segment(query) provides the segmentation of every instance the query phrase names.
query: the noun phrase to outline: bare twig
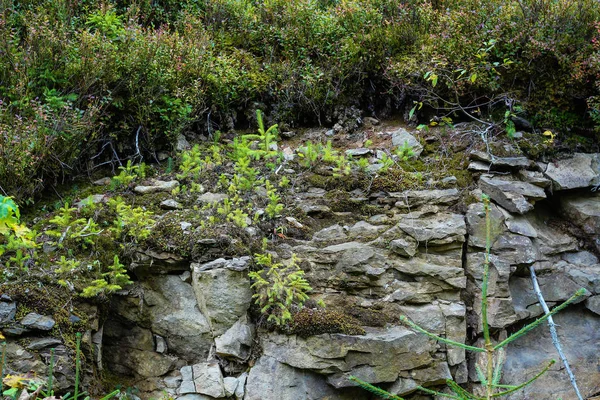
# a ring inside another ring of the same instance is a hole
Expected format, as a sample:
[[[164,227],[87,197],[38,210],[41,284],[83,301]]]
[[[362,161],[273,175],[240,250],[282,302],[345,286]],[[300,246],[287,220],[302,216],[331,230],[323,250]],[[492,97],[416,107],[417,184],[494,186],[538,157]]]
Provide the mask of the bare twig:
[[[553,343],[564,365],[572,385],[579,400],[583,400],[583,399],[577,385],[575,377],[571,369],[566,356],[563,351],[559,341],[556,329],[556,325],[553,320],[552,316],[549,316],[547,320]],[[541,292],[536,276],[534,267],[530,265],[530,273],[534,291],[545,314],[549,314],[550,311]]]

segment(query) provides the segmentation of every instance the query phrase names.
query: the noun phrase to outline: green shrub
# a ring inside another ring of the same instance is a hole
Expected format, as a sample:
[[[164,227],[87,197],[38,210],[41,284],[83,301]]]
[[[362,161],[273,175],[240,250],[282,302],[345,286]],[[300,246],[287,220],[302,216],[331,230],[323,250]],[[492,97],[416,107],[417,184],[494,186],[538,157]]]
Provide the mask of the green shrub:
[[[268,315],[268,321],[280,326],[285,324],[292,319],[292,313],[294,308],[301,308],[304,303],[308,298],[307,292],[313,290],[304,277],[304,273],[298,265],[298,260],[295,255],[291,259],[287,265],[273,261],[272,254],[268,253],[266,254],[256,254],[254,259],[257,264],[263,268],[258,271],[254,271],[249,273],[250,278],[254,281],[252,287],[255,291],[254,297],[255,303],[259,305],[263,314]]]
[[[63,0],[8,1],[0,26],[0,181],[6,193],[26,200],[63,175],[128,156],[144,156],[171,146],[179,134],[244,126],[254,120],[241,115],[254,103],[269,111],[270,119],[293,125],[336,122],[336,110],[351,106],[378,111],[383,103],[401,107],[414,100],[428,105],[443,116],[489,118],[502,127],[505,112],[521,114],[537,125],[566,131],[576,125],[595,125],[600,68],[599,35],[600,3],[594,0],[525,0],[510,3],[498,0],[427,0],[271,1],[229,0],[202,1],[144,0],[132,3],[93,0],[72,4]],[[585,99],[589,99],[590,114],[583,111]]]

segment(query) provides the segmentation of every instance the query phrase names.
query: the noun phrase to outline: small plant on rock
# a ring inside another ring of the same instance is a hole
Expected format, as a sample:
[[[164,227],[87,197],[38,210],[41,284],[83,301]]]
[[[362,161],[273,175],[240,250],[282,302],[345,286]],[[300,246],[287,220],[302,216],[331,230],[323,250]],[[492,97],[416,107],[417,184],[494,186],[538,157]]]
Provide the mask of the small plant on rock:
[[[261,159],[268,159],[276,157],[278,154],[276,150],[274,150],[273,146],[276,142],[278,131],[277,132],[278,124],[273,125],[266,130],[265,129],[263,121],[263,115],[261,110],[257,110],[256,113],[258,125],[258,134],[243,135],[243,140],[247,143],[253,140],[257,140],[259,144],[257,149],[251,149],[248,151],[248,155],[257,160]]]
[[[263,314],[268,315],[268,321],[280,326],[284,325],[292,319],[292,312],[294,307],[301,308],[306,300],[310,297],[306,294],[313,289],[304,277],[304,272],[298,265],[298,259],[294,254],[287,265],[274,262],[272,254],[267,253],[265,254],[256,254],[254,258],[255,262],[263,268],[258,271],[254,271],[249,273],[250,278],[254,281],[252,287],[255,291],[254,297],[255,303],[259,305]]]
[[[20,223],[20,212],[18,206],[11,198],[0,195],[0,256],[8,252],[15,252],[22,251],[35,247],[35,233],[24,225]]]
[[[126,235],[132,238],[137,242],[147,239],[151,233],[150,228],[154,225],[155,221],[152,217],[153,213],[140,207],[133,207],[124,203],[125,202],[120,197],[109,200],[109,205],[115,209],[117,216],[111,229],[117,238]]]
[[[103,274],[103,279],[94,280],[90,285],[85,288],[81,294],[82,297],[94,297],[102,293],[111,293],[122,289],[122,287],[132,283],[123,264],[121,264],[117,255],[115,255],[113,264],[108,267],[109,271]]]
[[[195,144],[191,150],[184,151],[182,155],[182,162],[179,167],[180,173],[175,176],[180,180],[184,179],[189,178],[197,179],[202,169],[203,162],[202,160],[202,156],[199,145]]]

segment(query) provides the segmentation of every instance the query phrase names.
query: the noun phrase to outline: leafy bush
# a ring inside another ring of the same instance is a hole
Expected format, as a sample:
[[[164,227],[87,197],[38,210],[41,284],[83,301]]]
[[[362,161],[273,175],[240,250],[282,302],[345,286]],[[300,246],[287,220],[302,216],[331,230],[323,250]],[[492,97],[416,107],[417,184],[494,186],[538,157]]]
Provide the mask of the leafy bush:
[[[273,1],[227,0],[175,2],[171,0],[128,2],[90,0],[73,4],[60,0],[32,0],[21,2],[9,1],[0,21],[0,176],[4,191],[19,199],[30,197],[65,174],[130,155],[148,155],[173,143],[179,134],[249,125],[254,117],[244,115],[249,105],[258,105],[269,112],[270,119],[291,125],[336,122],[336,110],[351,106],[380,112],[399,110],[414,99],[428,105],[443,116],[454,113],[459,117],[494,118],[502,123],[505,112],[523,114],[541,126],[566,130],[576,124],[595,123],[581,112],[588,98],[592,117],[596,117],[600,69],[599,34],[600,5],[596,0],[519,1],[481,0],[435,1],[425,0]]]

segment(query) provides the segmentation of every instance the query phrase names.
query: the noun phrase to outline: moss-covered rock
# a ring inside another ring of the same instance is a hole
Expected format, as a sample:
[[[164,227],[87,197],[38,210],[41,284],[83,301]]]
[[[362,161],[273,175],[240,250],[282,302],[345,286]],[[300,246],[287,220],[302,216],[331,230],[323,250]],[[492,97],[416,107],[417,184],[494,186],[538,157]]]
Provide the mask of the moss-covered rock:
[[[361,335],[365,334],[365,330],[360,325],[359,321],[353,317],[340,312],[323,309],[315,309],[303,308],[293,316],[293,321],[290,326],[290,333],[296,334],[300,336],[304,337],[326,333],[341,333],[351,335]]]

